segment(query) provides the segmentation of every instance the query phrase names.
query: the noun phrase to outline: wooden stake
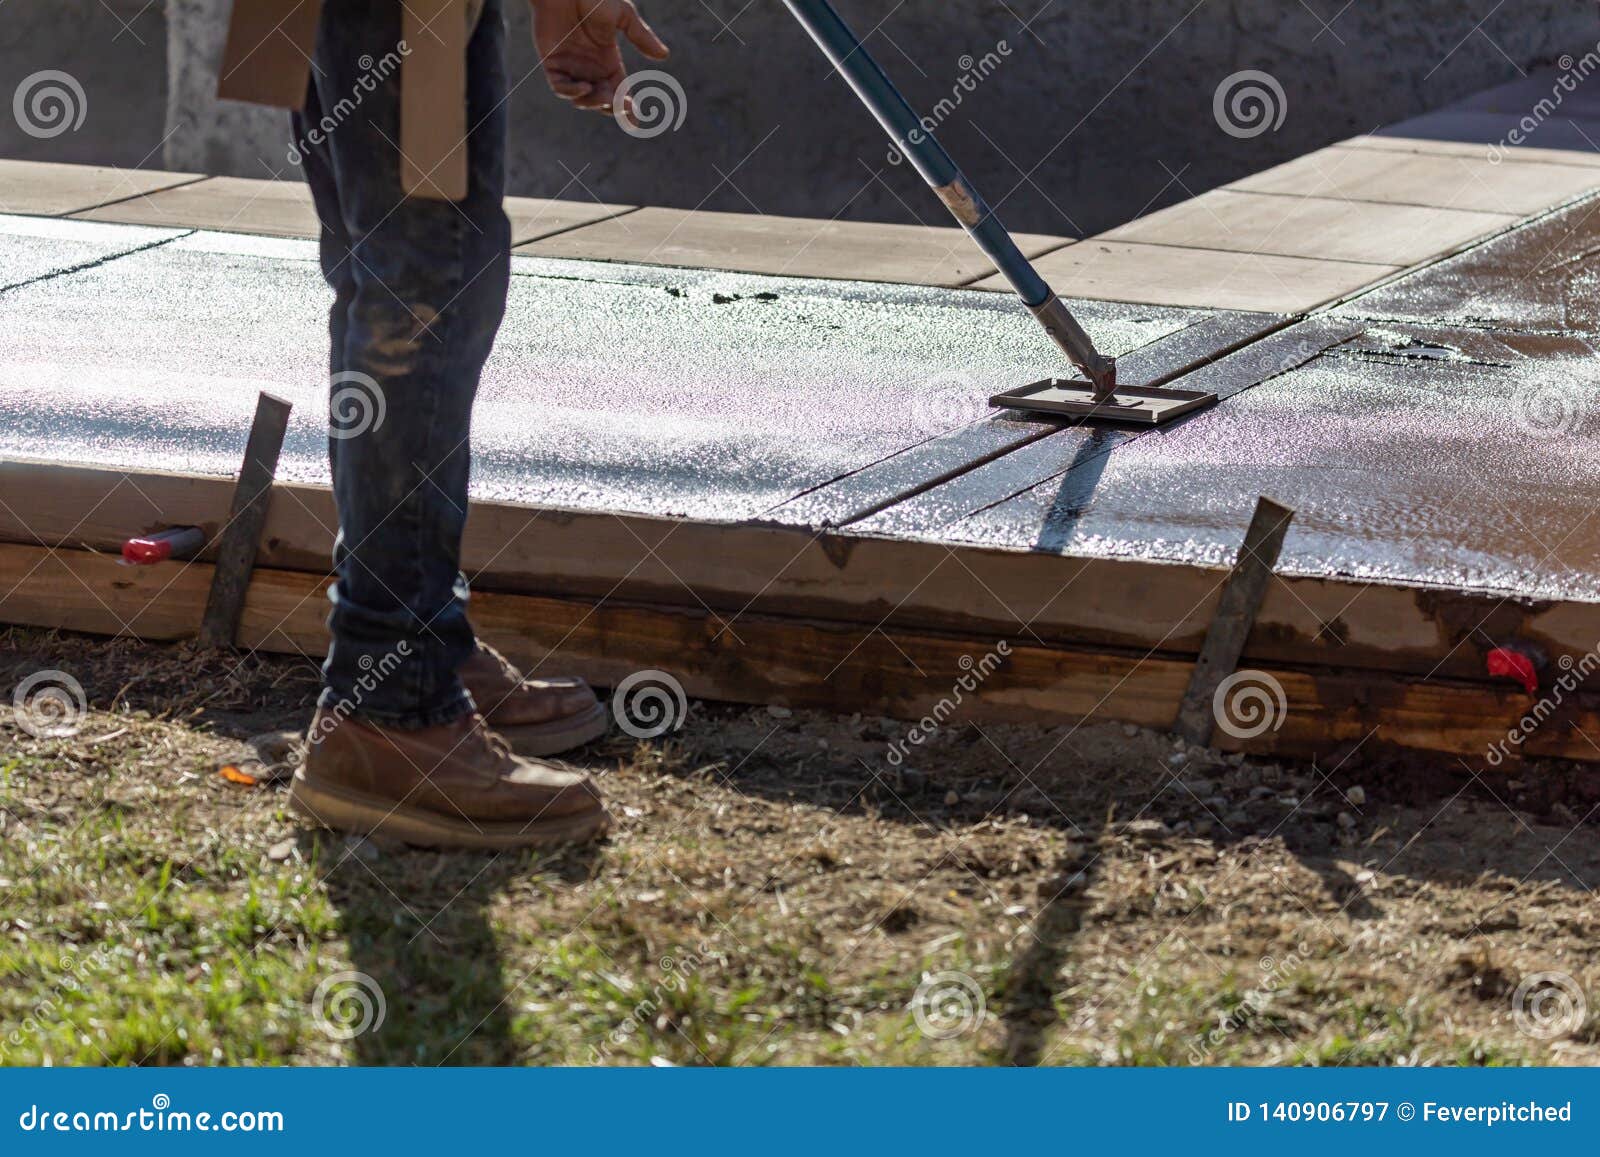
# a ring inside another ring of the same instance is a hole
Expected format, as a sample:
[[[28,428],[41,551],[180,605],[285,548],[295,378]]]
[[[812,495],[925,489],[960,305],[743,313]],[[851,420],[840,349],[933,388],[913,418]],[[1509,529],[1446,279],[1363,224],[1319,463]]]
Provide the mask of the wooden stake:
[[[217,547],[216,564],[201,626],[201,641],[209,646],[233,646],[270,502],[272,486],[292,406],[285,400],[261,391],[233,497],[228,521],[223,527]]]
[[[1216,723],[1212,700],[1222,681],[1235,672],[1247,639],[1253,627],[1294,512],[1266,498],[1260,497],[1233,567],[1227,579],[1178,712],[1174,730],[1185,741],[1208,746]]]

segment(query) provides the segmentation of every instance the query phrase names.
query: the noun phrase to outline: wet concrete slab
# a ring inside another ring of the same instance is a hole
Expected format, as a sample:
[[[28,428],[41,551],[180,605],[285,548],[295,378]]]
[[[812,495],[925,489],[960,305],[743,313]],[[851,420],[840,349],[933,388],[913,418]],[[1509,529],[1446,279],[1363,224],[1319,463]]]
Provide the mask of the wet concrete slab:
[[[1358,335],[1172,429],[1147,433],[1052,476],[1024,492],[958,519],[936,534],[945,541],[1008,546],[1084,556],[1214,565],[1230,562],[1260,494],[1297,511],[1279,567],[1280,572],[1506,592],[1534,598],[1600,598],[1600,487],[1593,466],[1600,452],[1600,363],[1577,341],[1374,324]]]
[[[1575,332],[1600,336],[1600,197],[1590,197],[1558,210],[1453,257],[1401,277],[1351,300],[1336,311],[1344,315],[1555,334]]]
[[[754,518],[794,496],[970,423],[989,395],[1061,370],[1061,359],[1017,302],[985,293],[518,258],[505,327],[482,386],[476,420],[474,494],[538,504],[688,516],[713,520]],[[0,358],[0,453],[146,469],[233,473],[258,390],[269,389],[297,403],[279,474],[291,480],[325,480],[325,317],[327,298],[309,242],[196,232],[156,248],[0,294],[0,319],[9,339]],[[1186,329],[1206,313],[1167,307],[1082,303],[1079,316],[1104,349],[1120,354]],[[72,228],[106,230],[103,249],[122,243],[119,227],[73,224]]]
[[[1046,481],[1073,474],[1065,484],[1070,492],[1089,497],[1105,458],[1132,440],[1150,435],[1153,431],[1111,426],[1088,426],[1037,419],[1027,424],[1041,435],[1004,457],[982,464],[947,482],[906,497],[853,524],[855,532],[909,536],[938,535],[973,514],[998,505]],[[1346,322],[1319,319],[1299,323],[1266,335],[1239,350],[1181,376],[1184,387],[1215,393],[1221,406],[1239,392],[1311,360],[1323,350],[1361,328]],[[1172,433],[1197,418],[1189,416],[1161,430]]]
[[[0,290],[171,240],[182,235],[185,230],[93,226],[75,222],[23,216],[0,216]]]
[[[1050,438],[1053,447],[1061,443],[1063,431],[1078,425],[1045,415],[1006,410],[994,411],[964,427],[929,440],[821,488],[801,495],[770,513],[775,519],[815,526],[846,526],[872,519],[881,512],[884,520],[896,519],[901,509],[922,507],[915,497],[933,489],[945,496],[962,489],[949,483],[976,470],[987,476],[1014,478],[1034,456],[1032,444]],[[1198,318],[1189,326],[1124,355],[1118,362],[1118,379],[1124,385],[1158,386],[1192,371],[1287,324],[1288,318],[1278,315],[1226,311]],[[952,382],[952,390],[970,406],[971,387]],[[1132,435],[1130,430],[1105,431],[1107,439],[1115,440]],[[922,523],[931,530],[938,522]]]

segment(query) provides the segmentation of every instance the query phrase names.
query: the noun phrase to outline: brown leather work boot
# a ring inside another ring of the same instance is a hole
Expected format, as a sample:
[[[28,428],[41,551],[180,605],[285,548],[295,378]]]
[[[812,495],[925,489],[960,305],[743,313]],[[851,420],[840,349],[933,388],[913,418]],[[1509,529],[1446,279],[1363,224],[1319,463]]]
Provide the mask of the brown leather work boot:
[[[554,755],[597,739],[607,731],[607,712],[584,680],[575,678],[530,679],[495,650],[480,641],[474,654],[457,671],[476,706],[493,730],[505,737],[517,754],[536,757]]]
[[[476,714],[440,727],[412,730],[381,727],[359,719],[319,710],[312,722],[305,761],[293,776],[290,800],[296,810],[327,827],[363,834],[380,834],[423,846],[503,849],[577,842],[599,836],[611,821],[591,776],[516,757]]]

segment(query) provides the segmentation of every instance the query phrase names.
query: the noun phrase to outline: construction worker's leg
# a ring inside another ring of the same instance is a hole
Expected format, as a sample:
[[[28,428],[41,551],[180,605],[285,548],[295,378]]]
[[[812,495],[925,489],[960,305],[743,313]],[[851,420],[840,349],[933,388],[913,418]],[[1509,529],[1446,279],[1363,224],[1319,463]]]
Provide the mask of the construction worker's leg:
[[[291,123],[294,139],[289,155],[292,161],[300,165],[312,195],[314,210],[319,221],[319,255],[323,275],[334,292],[334,300],[329,312],[330,352],[329,377],[342,371],[348,314],[355,292],[355,283],[351,273],[350,244],[343,222],[331,149],[321,126],[323,114],[316,84],[310,83],[303,111],[292,114]]]
[[[469,196],[459,203],[404,197],[400,184],[401,0],[345,0],[323,6],[315,79],[343,230],[348,238],[349,298],[331,400],[330,452],[340,521],[324,708],[340,707],[389,726],[424,727],[453,721],[472,707],[455,671],[475,647],[459,571],[461,537],[466,515],[471,404],[504,309],[509,273],[509,226],[503,211],[505,117],[504,31],[500,0],[488,0],[468,45]]]

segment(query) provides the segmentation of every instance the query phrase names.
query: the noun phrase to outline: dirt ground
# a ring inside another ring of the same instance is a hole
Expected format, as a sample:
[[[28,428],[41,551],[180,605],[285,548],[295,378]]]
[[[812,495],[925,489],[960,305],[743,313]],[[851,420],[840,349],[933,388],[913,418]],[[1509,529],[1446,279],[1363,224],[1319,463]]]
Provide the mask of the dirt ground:
[[[1595,771],[1535,764],[1487,775],[1359,748],[1318,764],[1282,765],[1176,747],[1171,737],[1110,725],[1055,730],[947,725],[903,767],[886,762],[902,723],[694,703],[681,729],[642,743],[617,733],[573,759],[599,773],[621,824],[606,844],[557,854],[445,854],[315,832],[287,811],[283,789],[226,783],[215,769],[245,735],[306,722],[317,674],[310,663],[11,629],[0,639],[0,1060],[5,1063],[740,1064],[1579,1064],[1600,1061],[1600,1022],[1587,1009],[1599,983]],[[43,672],[64,673],[82,687],[89,712],[53,729],[12,710],[13,688]]]

